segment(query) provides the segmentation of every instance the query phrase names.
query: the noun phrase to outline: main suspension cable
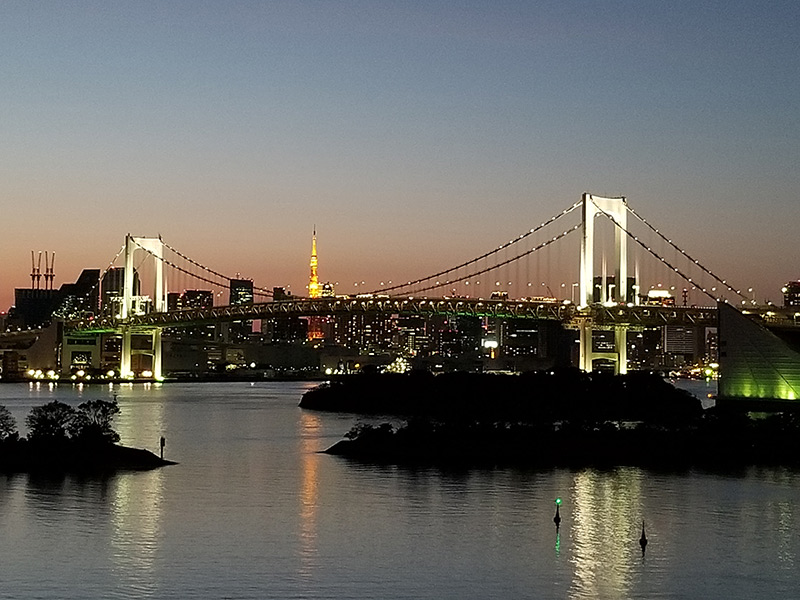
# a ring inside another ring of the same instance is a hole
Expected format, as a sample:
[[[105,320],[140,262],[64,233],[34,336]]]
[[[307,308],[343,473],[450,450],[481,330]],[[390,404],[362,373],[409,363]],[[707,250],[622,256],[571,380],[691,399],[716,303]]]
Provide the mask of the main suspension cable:
[[[492,271],[529,255],[548,246],[565,237],[570,233],[580,228],[581,224],[576,224],[575,226],[548,240],[530,249],[511,258],[472,273],[454,279],[441,282],[408,292],[409,294],[413,294],[427,291],[448,285],[459,283],[473,277]]]
[[[537,226],[494,249],[479,256],[454,267],[449,268],[438,273],[401,284],[381,288],[371,293],[384,293],[420,284],[453,272],[476,263],[505,249],[536,233],[577,208],[582,204],[582,201],[578,201],[570,207]],[[462,281],[467,278],[467,276],[454,280],[451,283]],[[440,286],[432,286],[422,290],[433,289]],[[485,272],[487,270],[483,270],[478,273],[474,273],[470,276]],[[518,256],[523,256],[527,254],[522,254]]]
[[[230,289],[230,277],[200,263],[181,252],[163,240],[159,234],[159,239],[164,246],[171,251],[188,262],[216,276],[229,282],[226,284],[220,284],[209,280],[203,277],[190,272],[178,266],[164,258],[156,255],[148,250],[154,256],[164,261],[164,262],[190,276],[205,282]],[[273,297],[273,291],[268,289],[254,286],[253,290],[255,294],[262,296]]]
[[[695,287],[697,287],[694,281],[677,267],[673,265],[663,257],[653,250],[619,223],[615,217],[602,209],[593,201],[598,211],[611,221],[614,225],[626,234],[630,238],[649,253],[660,261],[683,279]],[[706,269],[702,269],[718,282],[725,286],[727,290],[736,294],[741,298],[746,300],[746,297],[742,294],[740,290],[736,290],[730,286],[724,281]],[[699,289],[710,298],[716,301],[720,300],[705,289],[701,287]],[[671,242],[659,234],[664,239],[674,246]],[[684,253],[685,256],[689,257]]]
[[[710,276],[716,281],[727,288],[728,290],[738,294],[741,298],[746,299],[744,295],[741,294],[740,290],[735,290],[724,280],[719,277],[679,247],[641,216],[626,203],[626,207],[629,211],[652,231],[668,244],[679,252],[688,260],[698,267],[702,271]]]

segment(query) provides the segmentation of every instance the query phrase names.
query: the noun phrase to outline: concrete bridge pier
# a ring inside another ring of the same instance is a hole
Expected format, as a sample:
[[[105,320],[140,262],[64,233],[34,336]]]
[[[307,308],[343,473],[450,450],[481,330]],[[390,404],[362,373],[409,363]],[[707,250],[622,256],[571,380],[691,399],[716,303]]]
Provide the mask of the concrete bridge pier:
[[[156,381],[160,381],[163,380],[162,367],[162,332],[161,328],[155,328],[152,333],[153,361],[153,376]]]
[[[130,327],[123,326],[121,332],[122,338],[120,362],[120,378],[125,379],[133,378],[131,354],[131,332]]]
[[[591,319],[583,319],[580,324],[579,335],[580,352],[579,359],[579,368],[586,372],[592,372],[594,360],[603,359],[613,361],[615,374],[627,374],[627,325],[613,325],[615,347],[613,352],[595,352],[593,344],[593,328]]]
[[[123,379],[132,379],[135,375],[133,368],[132,354],[148,354],[152,356],[151,370],[153,379],[159,381],[163,379],[162,364],[162,328],[156,327],[143,332],[137,331],[136,336],[147,335],[151,338],[149,348],[145,349],[138,347],[134,350],[132,342],[133,335],[130,326],[123,326],[121,331],[122,341],[120,360],[120,377]]]

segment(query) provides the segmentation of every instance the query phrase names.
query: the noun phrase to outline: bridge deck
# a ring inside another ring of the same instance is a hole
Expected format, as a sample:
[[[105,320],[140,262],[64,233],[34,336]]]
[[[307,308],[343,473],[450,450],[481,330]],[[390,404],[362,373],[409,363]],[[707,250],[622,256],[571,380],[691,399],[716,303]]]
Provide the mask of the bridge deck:
[[[417,298],[371,297],[367,298],[337,298],[299,299],[154,313],[133,316],[125,324],[132,327],[148,328],[157,327],[182,327],[245,320],[262,319],[283,316],[332,316],[362,314],[394,314],[402,316],[416,316],[452,315],[497,318],[515,318],[559,321],[573,327],[588,319],[597,327],[624,325],[639,327],[651,327],[674,324],[715,326],[717,307],[667,307],[657,306],[597,305],[581,308],[569,303],[534,300],[489,300],[477,298]],[[114,331],[124,324],[115,319],[106,318],[71,323],[69,328],[75,331]]]
[[[717,307],[698,307],[607,305],[597,304],[581,308],[569,303],[535,300],[489,300],[477,298],[403,298],[391,297],[345,298],[335,297],[314,299],[298,298],[290,300],[163,312],[156,312],[133,316],[125,322],[108,317],[65,322],[65,330],[76,333],[114,332],[125,326],[144,330],[165,327],[186,327],[207,324],[288,316],[302,317],[364,314],[414,316],[452,315],[497,318],[515,318],[560,321],[568,327],[577,327],[588,321],[597,329],[609,328],[620,325],[636,328],[648,328],[666,325],[717,326]],[[791,310],[765,307],[743,312],[769,328],[800,328],[800,313]],[[34,339],[42,330],[28,330],[21,332],[0,332],[0,341]]]

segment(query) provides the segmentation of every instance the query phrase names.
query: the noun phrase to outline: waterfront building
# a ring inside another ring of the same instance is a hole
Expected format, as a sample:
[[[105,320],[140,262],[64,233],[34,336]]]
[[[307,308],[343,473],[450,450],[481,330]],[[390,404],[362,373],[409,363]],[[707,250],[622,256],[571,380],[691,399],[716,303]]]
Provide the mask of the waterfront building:
[[[784,307],[788,308],[793,307],[800,307],[800,281],[792,281],[784,285],[782,289],[784,300]]]
[[[769,330],[723,301],[718,304],[719,316],[719,359],[720,371],[718,402],[737,402],[741,405],[750,405],[754,411],[757,406],[769,406],[774,403],[787,403],[796,406],[800,398],[800,335],[792,328]]]
[[[8,316],[8,327],[24,329],[48,326],[53,317],[63,319],[75,319],[95,315],[98,309],[99,297],[98,285],[100,269],[84,269],[75,283],[65,283],[58,289],[25,288],[15,289],[15,304]]]

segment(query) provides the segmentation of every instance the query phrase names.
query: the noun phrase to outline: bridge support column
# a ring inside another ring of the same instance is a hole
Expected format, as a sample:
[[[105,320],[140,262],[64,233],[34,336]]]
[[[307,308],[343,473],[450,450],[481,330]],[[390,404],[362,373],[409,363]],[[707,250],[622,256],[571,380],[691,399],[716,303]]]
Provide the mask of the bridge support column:
[[[159,381],[163,380],[162,369],[162,333],[161,328],[156,328],[153,332],[152,338],[153,352],[153,376],[155,380]]]
[[[615,346],[617,358],[615,364],[615,374],[627,374],[627,327],[623,325],[616,325],[614,329],[615,337]]]
[[[131,368],[131,331],[129,327],[123,327],[122,332],[121,361],[120,366],[120,378],[123,379],[131,378],[133,375]]]
[[[592,320],[586,319],[581,322],[579,332],[580,336],[579,341],[579,347],[580,351],[579,360],[579,368],[587,373],[593,371],[593,361],[596,359],[605,359],[614,361],[614,370],[615,374],[623,374],[627,373],[627,326],[623,325],[614,325],[614,337],[615,347],[613,352],[595,352],[593,345],[593,335]]]
[[[592,372],[593,346],[592,328],[590,320],[582,320],[579,331],[580,336],[579,343],[579,368],[586,372]]]

